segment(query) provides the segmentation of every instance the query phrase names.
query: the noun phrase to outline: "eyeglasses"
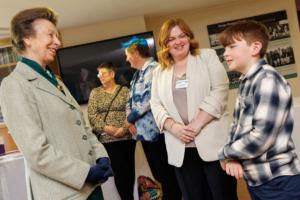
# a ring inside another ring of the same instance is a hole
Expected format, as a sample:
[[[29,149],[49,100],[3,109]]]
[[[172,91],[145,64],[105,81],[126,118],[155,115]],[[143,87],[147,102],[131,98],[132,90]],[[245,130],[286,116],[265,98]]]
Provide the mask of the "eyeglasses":
[[[100,76],[104,76],[109,73],[107,72],[99,72],[97,76],[100,77]]]

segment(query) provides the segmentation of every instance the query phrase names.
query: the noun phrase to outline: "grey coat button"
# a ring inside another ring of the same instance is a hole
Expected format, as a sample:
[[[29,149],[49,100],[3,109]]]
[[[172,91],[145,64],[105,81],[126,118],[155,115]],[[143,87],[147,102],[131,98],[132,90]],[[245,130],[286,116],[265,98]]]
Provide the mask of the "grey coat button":
[[[76,124],[81,125],[81,121],[79,119],[76,123]]]
[[[93,154],[92,150],[90,150],[88,154],[91,155]]]
[[[82,139],[85,140],[87,140],[87,136],[85,135],[83,135]]]

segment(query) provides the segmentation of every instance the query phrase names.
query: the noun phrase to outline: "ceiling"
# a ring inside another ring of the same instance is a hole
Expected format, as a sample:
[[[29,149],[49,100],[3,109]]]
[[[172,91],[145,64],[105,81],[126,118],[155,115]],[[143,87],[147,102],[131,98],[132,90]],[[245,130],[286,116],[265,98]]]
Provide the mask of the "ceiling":
[[[59,14],[59,21],[58,30],[66,29],[88,25],[115,20],[137,16],[144,15],[145,19],[149,19],[167,15],[190,11],[231,3],[245,1],[250,1],[248,0],[173,0],[59,0],[61,1],[55,0],[50,1],[48,0],[18,0],[4,1],[1,2],[0,27],[0,39],[7,38],[9,37],[9,31],[10,21],[15,14],[24,9],[35,7],[49,7]]]
[[[225,4],[242,1],[248,1],[246,0],[171,0],[59,0],[61,1],[55,0],[50,1],[48,0],[16,0],[6,1],[2,0],[1,3],[0,26],[0,39],[7,38],[9,37],[9,28],[12,17],[21,10],[34,7],[49,7],[59,14],[59,20],[58,29],[60,30],[83,26],[126,18],[142,15],[147,19],[194,10]]]

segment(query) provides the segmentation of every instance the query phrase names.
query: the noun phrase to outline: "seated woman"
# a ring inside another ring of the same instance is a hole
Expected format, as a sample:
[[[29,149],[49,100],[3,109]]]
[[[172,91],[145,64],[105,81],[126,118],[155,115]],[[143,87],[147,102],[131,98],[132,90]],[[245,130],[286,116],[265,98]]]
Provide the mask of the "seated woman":
[[[226,200],[237,200],[236,189],[236,179],[226,174],[221,167],[218,158],[218,152],[221,147],[227,143],[229,132],[229,128],[231,121],[227,110],[228,88],[229,82],[225,70],[214,50],[208,49],[203,49],[199,50],[199,43],[194,40],[194,34],[187,24],[181,19],[174,18],[165,22],[160,31],[158,40],[160,48],[159,56],[160,66],[155,69],[153,73],[151,107],[157,125],[161,132],[165,133],[169,164],[173,165],[180,185],[184,200],[197,200],[201,199]]]
[[[107,151],[111,161],[111,165],[115,175],[115,184],[120,196],[122,200],[133,200],[133,192],[135,177],[135,164],[134,159],[136,142],[132,139],[132,135],[125,127],[124,121],[126,117],[125,110],[129,89],[115,84],[116,67],[111,62],[107,62],[100,65],[97,69],[99,79],[103,85],[92,90],[88,105],[88,115],[89,121],[94,132],[96,132],[99,138],[99,141],[103,144]]]
[[[62,82],[56,78],[53,71],[46,65],[54,60],[56,51],[61,44],[57,37],[56,25],[58,20],[58,15],[48,8],[34,8],[21,11],[11,21],[11,32],[12,44],[16,51],[23,56],[13,72],[3,80],[0,90],[0,103],[7,126],[15,142],[26,160],[26,173],[32,199],[45,200],[73,199],[82,200],[95,198],[103,199],[101,188],[96,185],[105,182],[112,173],[109,163],[107,152],[86,124],[80,107]]]

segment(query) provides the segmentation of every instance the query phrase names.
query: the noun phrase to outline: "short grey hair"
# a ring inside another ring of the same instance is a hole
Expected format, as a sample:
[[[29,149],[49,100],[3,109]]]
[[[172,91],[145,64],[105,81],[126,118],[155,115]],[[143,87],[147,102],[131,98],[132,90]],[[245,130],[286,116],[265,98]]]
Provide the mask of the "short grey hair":
[[[113,70],[116,74],[117,69],[116,68],[113,64],[114,63],[108,62],[104,62],[106,63],[102,63],[97,69],[97,71],[98,71],[103,68],[107,69],[107,70],[110,74]]]

